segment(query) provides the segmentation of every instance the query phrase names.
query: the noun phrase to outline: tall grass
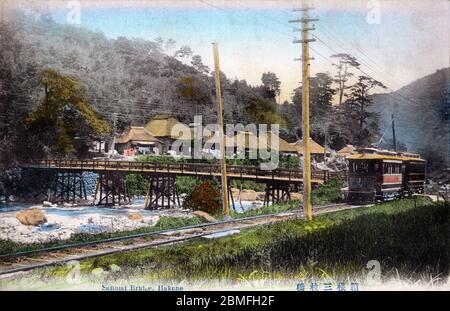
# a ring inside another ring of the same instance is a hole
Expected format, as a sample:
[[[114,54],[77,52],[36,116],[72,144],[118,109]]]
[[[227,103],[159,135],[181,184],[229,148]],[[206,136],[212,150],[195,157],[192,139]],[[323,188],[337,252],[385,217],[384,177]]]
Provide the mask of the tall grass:
[[[443,279],[449,275],[449,206],[433,204],[425,200],[420,200],[415,208],[414,200],[402,200],[362,209],[344,211],[330,215],[323,215],[308,223],[302,220],[288,221],[256,229],[243,230],[240,235],[209,241],[198,241],[176,246],[134,252],[102,257],[84,264],[85,270],[114,263],[125,268],[123,273],[132,274],[138,271],[151,279],[231,279],[273,277],[279,278],[294,277],[318,277],[329,276],[339,278],[350,274],[359,275],[364,273],[366,263],[370,260],[378,260],[381,264],[384,278],[397,274],[410,278],[419,278],[425,275]]]

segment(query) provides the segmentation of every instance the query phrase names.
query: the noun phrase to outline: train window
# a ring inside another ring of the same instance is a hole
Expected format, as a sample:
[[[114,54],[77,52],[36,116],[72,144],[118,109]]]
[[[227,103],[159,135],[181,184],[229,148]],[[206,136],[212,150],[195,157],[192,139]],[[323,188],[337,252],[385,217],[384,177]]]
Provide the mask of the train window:
[[[383,163],[383,174],[400,174],[401,172],[401,164],[393,163]]]
[[[352,161],[350,165],[350,171],[354,173],[368,173],[369,171],[369,166],[367,161]]]

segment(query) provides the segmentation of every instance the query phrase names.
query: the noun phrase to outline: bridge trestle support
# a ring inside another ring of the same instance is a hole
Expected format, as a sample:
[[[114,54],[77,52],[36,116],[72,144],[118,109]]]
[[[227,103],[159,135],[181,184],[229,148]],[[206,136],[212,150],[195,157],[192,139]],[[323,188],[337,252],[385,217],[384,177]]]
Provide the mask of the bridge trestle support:
[[[266,183],[265,194],[264,199],[263,206],[268,206],[270,202],[272,205],[278,203],[286,202],[291,200],[291,186],[289,183],[283,182],[273,181],[271,181]]]
[[[48,200],[55,203],[66,203],[70,202],[74,203],[81,199],[87,200],[87,196],[85,180],[84,180],[82,172],[63,171],[59,171],[54,174],[48,193]]]
[[[150,176],[149,178],[147,194],[145,202],[145,209],[155,210],[156,209],[168,209],[177,207],[181,206],[179,197],[176,186],[176,176],[170,175],[165,176]]]
[[[126,182],[126,174],[119,172],[105,172],[99,174],[95,191],[94,199],[95,205],[111,206],[131,203],[132,198],[130,194],[129,189]]]

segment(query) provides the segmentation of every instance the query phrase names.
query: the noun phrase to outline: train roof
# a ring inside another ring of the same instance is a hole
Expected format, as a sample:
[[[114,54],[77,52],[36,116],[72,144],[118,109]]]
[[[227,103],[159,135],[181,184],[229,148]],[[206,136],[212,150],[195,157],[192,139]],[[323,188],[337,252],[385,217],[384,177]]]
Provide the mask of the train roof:
[[[356,153],[358,154],[353,154],[347,157],[347,159],[352,160],[389,160],[408,161],[412,161],[425,162],[425,160],[421,158],[420,157],[419,155],[407,154],[388,155],[384,154],[368,153]]]

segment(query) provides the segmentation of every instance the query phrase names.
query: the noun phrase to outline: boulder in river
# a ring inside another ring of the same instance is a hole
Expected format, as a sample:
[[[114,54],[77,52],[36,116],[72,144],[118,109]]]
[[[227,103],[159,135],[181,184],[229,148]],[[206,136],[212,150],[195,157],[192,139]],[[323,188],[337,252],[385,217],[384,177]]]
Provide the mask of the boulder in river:
[[[244,189],[240,190],[235,188],[232,188],[232,193],[235,200],[250,201],[255,201],[259,199],[258,194],[259,193],[255,191],[250,189]]]
[[[135,213],[130,213],[128,216],[129,219],[133,221],[139,221],[143,219],[141,214],[137,212],[133,212]]]
[[[25,210],[21,211],[16,214],[16,217],[19,221],[21,224],[26,225],[38,226],[42,224],[47,222],[47,220],[44,213],[40,210],[36,208],[32,208]]]

